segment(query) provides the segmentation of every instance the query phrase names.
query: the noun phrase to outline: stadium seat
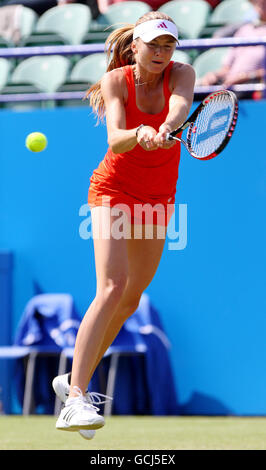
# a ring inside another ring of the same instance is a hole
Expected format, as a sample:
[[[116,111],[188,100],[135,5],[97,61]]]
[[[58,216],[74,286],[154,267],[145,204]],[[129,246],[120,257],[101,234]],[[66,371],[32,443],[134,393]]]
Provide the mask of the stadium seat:
[[[0,48],[2,48],[15,47],[15,46],[12,41],[10,41],[1,36],[0,37]]]
[[[33,32],[36,25],[38,19],[38,15],[37,14],[33,9],[26,7],[22,6],[22,12],[20,20],[20,29],[22,40],[28,36]]]
[[[1,95],[16,95],[28,93],[32,94],[35,93],[40,93],[42,90],[35,85],[27,82],[26,84],[25,82],[14,84],[16,83],[12,83],[12,74],[9,70],[8,79],[3,85],[1,89]],[[34,101],[28,101],[20,102],[15,99],[11,101],[1,101],[0,108],[10,109],[20,111],[39,108],[43,106],[42,102]],[[11,71],[14,66],[14,62],[13,58],[8,60],[10,67]],[[6,99],[8,100],[8,96]]]
[[[85,44],[100,43],[104,43],[112,30],[108,25],[102,24],[103,25],[95,23],[97,22],[93,22],[90,24],[89,31],[84,35],[82,43]]]
[[[27,83],[35,86],[44,92],[53,92],[57,89],[59,85],[65,81],[68,73],[69,72],[70,62],[67,58],[57,55],[52,56],[38,56],[29,58],[22,61],[15,69],[12,75],[11,80],[11,84]]]
[[[70,62],[67,58],[57,55],[52,56],[37,56],[26,59],[19,63],[14,70],[8,82],[1,91],[2,95],[14,94],[50,92],[54,92],[66,79],[70,66]],[[20,110],[44,107],[54,107],[54,101],[30,101],[32,100],[20,103],[18,102],[2,104],[4,108],[8,108]]]
[[[0,91],[5,86],[8,80],[10,71],[11,69],[11,61],[7,59],[3,58],[0,58]]]
[[[32,47],[36,46],[41,47],[41,46],[60,45],[68,45],[69,43],[64,37],[59,34],[53,33],[39,33],[35,31],[32,34],[22,39],[20,45],[24,47]]]
[[[166,3],[159,8],[159,10],[169,15],[175,22],[178,28],[181,38],[188,39],[195,39],[199,37],[202,30],[207,23],[209,15],[211,8],[207,2],[203,0],[173,0]]]
[[[213,48],[206,51],[201,54],[197,57],[193,63],[194,68],[196,73],[196,78],[198,79],[202,77],[207,73],[216,70],[220,68],[223,60],[229,49],[227,46],[222,48]]]
[[[103,75],[106,71],[107,67],[107,54],[103,53],[95,53],[81,59],[73,68],[70,75],[70,80],[81,81],[86,82],[92,84],[97,82]]]
[[[191,59],[188,53],[185,52],[181,50],[175,50],[173,54],[172,59],[173,60],[177,62],[186,63],[191,63]]]
[[[89,87],[91,85],[99,80],[106,71],[107,67],[107,54],[103,53],[96,53],[85,57],[79,60],[73,68],[68,79],[56,90],[60,92],[82,91],[86,91]],[[62,106],[84,105],[88,106],[88,102],[80,99],[73,99],[69,100],[60,100],[59,105]]]
[[[123,23],[135,23],[139,17],[151,10],[150,6],[144,2],[140,1],[124,1],[126,2],[117,3],[109,6],[109,7],[105,13],[98,16],[97,21],[98,24],[113,26],[116,28],[120,26],[122,22]]]
[[[26,41],[23,45],[27,45],[68,44],[76,45],[82,43],[83,38],[88,31],[91,20],[91,12],[89,6],[82,4],[65,4],[67,5],[58,6],[51,8],[44,13],[37,22],[35,31]]]
[[[80,321],[79,315],[77,314],[72,296],[69,294],[44,294],[35,296],[27,302],[19,323],[14,343],[12,346],[0,346],[0,359],[11,359],[16,360],[16,374],[13,378],[13,386],[15,385],[18,399],[22,406],[22,411],[25,416],[36,412],[36,407],[38,400],[44,406],[47,412],[53,411],[53,403],[50,403],[49,394],[54,399],[54,395],[50,387],[50,383],[53,376],[47,381],[47,375],[51,374],[51,359],[54,363],[56,371],[57,362],[63,348],[70,347],[74,345]],[[36,393],[37,388],[42,388],[43,393]]]
[[[122,24],[129,23],[135,23],[139,17],[151,10],[150,6],[144,2],[140,1],[124,1],[124,2],[113,4],[109,6],[107,11],[104,14],[100,14],[95,20],[90,23],[89,32],[85,36],[83,40],[83,44],[92,43],[96,43],[105,42],[107,38],[111,31],[117,28]]]
[[[213,25],[217,25],[222,26],[228,24],[240,23],[241,22],[249,19],[250,15],[255,12],[253,5],[247,0],[224,0],[214,9],[209,18],[208,24]]]

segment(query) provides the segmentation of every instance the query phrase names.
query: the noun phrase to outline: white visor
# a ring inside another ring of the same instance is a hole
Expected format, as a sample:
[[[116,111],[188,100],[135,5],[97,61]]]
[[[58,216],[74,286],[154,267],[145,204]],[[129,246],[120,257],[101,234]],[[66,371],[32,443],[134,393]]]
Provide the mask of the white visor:
[[[178,43],[178,31],[176,25],[172,22],[167,20],[159,19],[146,21],[136,26],[133,33],[133,39],[140,38],[145,42],[150,42],[155,38],[162,35],[171,35]]]

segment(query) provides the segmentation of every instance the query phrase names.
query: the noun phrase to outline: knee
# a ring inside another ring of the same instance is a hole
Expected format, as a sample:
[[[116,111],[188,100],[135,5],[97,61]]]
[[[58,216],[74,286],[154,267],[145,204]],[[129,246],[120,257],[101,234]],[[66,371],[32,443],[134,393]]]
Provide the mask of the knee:
[[[132,296],[124,299],[121,308],[117,314],[119,317],[119,319],[124,321],[132,315],[137,310],[140,301],[141,295],[136,294]]]
[[[127,280],[126,276],[121,275],[121,276],[115,278],[109,279],[105,282],[105,285],[98,289],[98,298],[101,298],[104,303],[104,304],[108,304],[110,308],[115,307],[120,301],[123,296],[124,291],[126,286]]]

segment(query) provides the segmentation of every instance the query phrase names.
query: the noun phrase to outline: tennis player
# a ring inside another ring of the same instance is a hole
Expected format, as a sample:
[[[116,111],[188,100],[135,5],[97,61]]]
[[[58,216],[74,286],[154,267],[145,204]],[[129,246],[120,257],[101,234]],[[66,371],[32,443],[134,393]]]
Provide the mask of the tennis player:
[[[124,322],[137,308],[142,294],[154,277],[160,261],[165,242],[167,226],[173,212],[180,155],[180,142],[166,140],[167,134],[181,125],[186,119],[192,104],[195,79],[194,69],[189,65],[170,61],[178,41],[178,33],[176,25],[170,17],[162,12],[152,11],[142,16],[135,25],[126,25],[112,32],[107,40],[109,56],[112,49],[112,58],[102,79],[88,90],[87,96],[93,109],[100,118],[106,117],[109,147],[104,159],[93,173],[90,182],[88,202],[91,209],[97,285],[96,296],[85,314],[76,338],[70,385],[66,382],[66,376],[56,377],[54,388],[58,396],[60,387],[65,391],[65,405],[58,418],[56,425],[57,429],[74,430],[91,433],[104,425],[104,420],[86,392],[88,384],[100,360],[119,332]],[[117,236],[118,209],[128,223],[129,236]],[[152,237],[134,237],[136,225],[143,230],[147,224],[152,228]],[[163,229],[163,235],[157,236],[158,225]],[[151,210],[142,212],[144,205]]]

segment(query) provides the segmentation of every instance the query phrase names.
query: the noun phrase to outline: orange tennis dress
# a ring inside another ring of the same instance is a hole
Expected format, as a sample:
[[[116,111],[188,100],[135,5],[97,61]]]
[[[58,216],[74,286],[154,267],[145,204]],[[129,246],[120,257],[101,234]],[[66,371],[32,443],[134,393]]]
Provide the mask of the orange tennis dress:
[[[145,224],[150,223],[167,226],[174,211],[176,187],[180,157],[180,144],[178,141],[174,146],[168,149],[157,149],[153,151],[145,151],[138,143],[131,151],[115,155],[109,147],[104,158],[91,176],[88,197],[88,203],[91,208],[98,206],[106,206],[115,207],[125,211],[133,224]],[[170,62],[164,72],[163,88],[165,99],[165,105],[162,111],[156,114],[151,114],[140,111],[136,104],[136,94],[133,69],[130,65],[122,67],[126,80],[128,91],[128,99],[125,105],[126,117],[126,128],[131,129],[137,127],[142,123],[153,127],[158,131],[160,126],[165,120],[169,110],[169,100],[171,93],[168,86],[170,72],[174,62]]]

